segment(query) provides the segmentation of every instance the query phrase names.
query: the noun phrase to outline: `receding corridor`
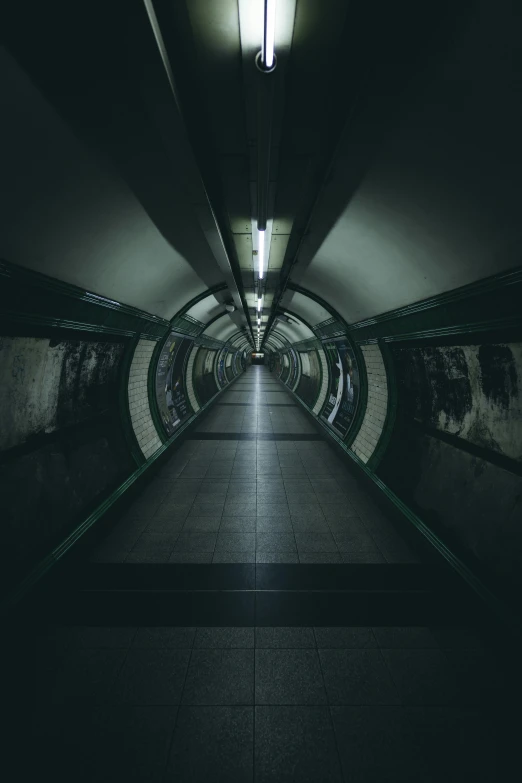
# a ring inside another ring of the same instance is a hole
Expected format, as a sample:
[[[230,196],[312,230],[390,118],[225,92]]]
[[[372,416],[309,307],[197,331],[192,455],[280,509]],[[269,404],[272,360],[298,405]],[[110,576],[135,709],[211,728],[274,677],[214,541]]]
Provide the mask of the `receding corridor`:
[[[52,763],[55,779],[169,781],[385,781],[497,780],[507,757],[502,746],[513,681],[501,642],[487,626],[468,627],[474,606],[450,577],[408,545],[338,456],[265,367],[250,367],[212,409],[102,540],[57,583],[37,610],[39,627],[26,628],[2,687],[13,696],[28,755],[20,747],[18,761],[23,780]]]
[[[5,2],[0,12],[0,513],[0,698],[3,714],[0,777],[6,783],[506,783],[519,778],[522,630],[522,143],[522,4],[504,0],[108,0]]]

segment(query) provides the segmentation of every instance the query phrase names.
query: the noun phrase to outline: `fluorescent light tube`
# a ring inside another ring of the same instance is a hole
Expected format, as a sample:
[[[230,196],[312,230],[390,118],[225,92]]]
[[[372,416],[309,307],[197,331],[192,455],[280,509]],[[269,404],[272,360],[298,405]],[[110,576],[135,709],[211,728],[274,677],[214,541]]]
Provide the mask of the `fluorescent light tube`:
[[[262,45],[262,58],[264,66],[268,69],[272,69],[274,62],[275,23],[276,0],[264,0],[263,36]]]
[[[262,308],[262,297],[259,297],[257,303],[257,308],[258,312],[260,312]]]
[[[265,244],[265,230],[258,230],[258,263],[259,279],[262,280],[264,275]]]

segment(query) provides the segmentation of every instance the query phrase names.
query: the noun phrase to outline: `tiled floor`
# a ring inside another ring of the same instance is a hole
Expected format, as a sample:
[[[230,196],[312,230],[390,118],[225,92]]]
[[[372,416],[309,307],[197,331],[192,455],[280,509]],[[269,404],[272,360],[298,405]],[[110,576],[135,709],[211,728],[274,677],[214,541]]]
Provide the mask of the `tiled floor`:
[[[500,689],[508,684],[502,667],[471,633],[418,628],[91,628],[50,629],[46,637],[39,640],[38,653],[21,682],[8,681],[22,707],[15,720],[28,753],[19,755],[16,780],[33,780],[38,771],[53,770],[53,779],[95,780],[186,781],[382,781],[500,780],[505,756],[501,754],[501,727],[504,717]],[[476,667],[463,679],[453,656],[472,657],[480,654],[497,684],[489,691]],[[490,704],[493,718],[480,707]],[[27,707],[27,698],[33,699],[33,710]]]
[[[186,441],[95,553],[92,559],[101,562],[163,563],[393,563],[416,562],[418,558],[397,533],[325,441],[319,436],[293,398],[270,375],[266,367],[252,367],[224,394],[202,422],[191,440]],[[204,439],[204,433],[212,433],[212,440]]]
[[[46,626],[17,631],[9,648],[12,657],[1,670],[3,703],[14,738],[5,744],[13,760],[3,760],[9,781],[33,781],[44,775],[60,781],[168,781],[202,783],[342,783],[493,781],[509,779],[509,747],[517,747],[518,738],[510,735],[514,683],[502,642],[491,649],[473,629],[432,627],[252,627],[148,627]],[[325,442],[317,435],[293,400],[263,367],[254,367],[223,395],[192,437],[182,445],[90,558],[119,574],[111,564],[210,563],[342,563],[343,575],[351,564],[381,564],[398,571],[419,560]],[[296,566],[300,573],[326,571],[316,566]],[[170,612],[168,591],[161,611]],[[67,622],[74,623],[74,602]],[[346,601],[360,600],[347,593]]]

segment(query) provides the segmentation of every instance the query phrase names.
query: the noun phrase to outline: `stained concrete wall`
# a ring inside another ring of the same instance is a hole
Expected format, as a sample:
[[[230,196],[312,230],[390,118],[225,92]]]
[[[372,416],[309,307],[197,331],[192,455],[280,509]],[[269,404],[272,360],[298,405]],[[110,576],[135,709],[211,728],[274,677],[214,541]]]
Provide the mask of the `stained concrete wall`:
[[[392,347],[398,387],[398,408],[397,423],[388,451],[376,472],[437,533],[463,557],[505,586],[522,586],[522,479],[520,465],[522,450],[522,345],[518,343],[490,343],[484,344],[411,347]]]
[[[7,579],[10,573],[49,551],[50,547],[63,537],[68,529],[87,515],[132,469],[121,428],[118,407],[118,375],[125,346],[125,342],[108,342],[97,340],[54,340],[47,337],[5,337],[0,337],[0,496],[2,500],[2,538],[4,551],[9,552],[9,560],[3,567],[0,580]]]

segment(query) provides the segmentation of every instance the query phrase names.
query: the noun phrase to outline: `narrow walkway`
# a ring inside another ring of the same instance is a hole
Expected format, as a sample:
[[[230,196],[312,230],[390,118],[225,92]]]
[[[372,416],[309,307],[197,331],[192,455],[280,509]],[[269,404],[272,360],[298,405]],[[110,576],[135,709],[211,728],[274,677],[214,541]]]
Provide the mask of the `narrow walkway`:
[[[372,783],[505,780],[509,766],[509,707],[513,685],[502,640],[489,631],[470,628],[466,605],[407,545],[300,410],[264,367],[252,367],[219,401],[96,550],[86,565],[43,595],[36,612],[39,626],[27,621],[16,633],[12,659],[4,669],[3,691],[15,737],[7,745],[15,756],[5,780],[32,781],[46,774],[59,781],[170,781],[178,783]]]
[[[185,442],[142,496],[127,512],[119,525],[92,557],[99,562],[158,563],[418,563],[418,558],[358,484],[343,462],[321,436],[292,397],[264,366],[252,366],[220,399],[203,420],[191,438]]]

